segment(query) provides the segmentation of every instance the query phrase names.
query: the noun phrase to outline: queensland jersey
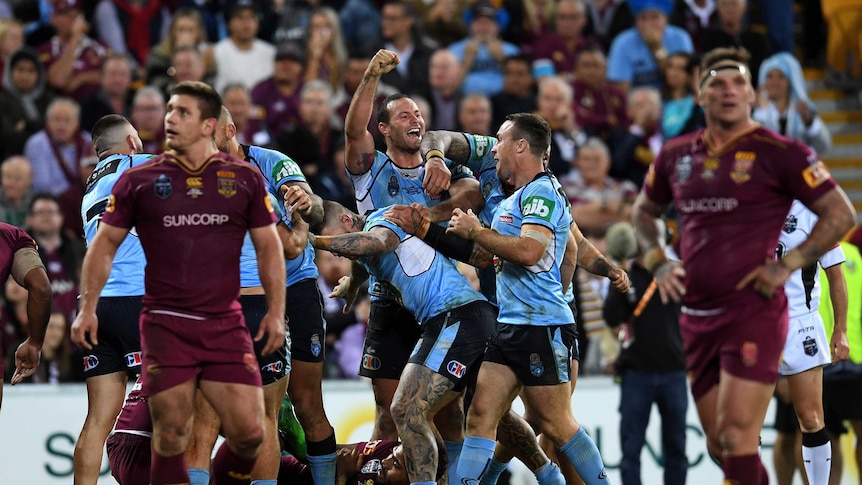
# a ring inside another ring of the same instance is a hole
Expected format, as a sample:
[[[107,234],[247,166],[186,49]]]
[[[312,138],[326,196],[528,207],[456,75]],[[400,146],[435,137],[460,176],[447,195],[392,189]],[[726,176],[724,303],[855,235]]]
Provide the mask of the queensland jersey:
[[[821,292],[819,273],[819,267],[827,268],[845,262],[844,254],[839,244],[821,256],[812,266],[795,270],[790,276],[784,286],[788,301],[790,318],[818,311]],[[779,237],[779,241],[775,256],[780,258],[797,247],[808,238],[817,220],[817,216],[797,200],[794,200]]]
[[[37,251],[37,246],[32,237],[23,230],[10,224],[0,222],[0,253],[0,277],[4,283],[11,273],[14,255],[18,250],[28,248]]]
[[[497,298],[500,323],[544,326],[574,323],[574,316],[561,291],[560,264],[563,258],[572,220],[569,204],[558,181],[546,172],[539,174],[530,182],[502,201],[494,214],[491,227],[503,236],[518,237],[524,224],[534,224],[548,228],[552,234],[542,257],[536,264],[529,267],[495,258],[495,267],[497,274]]]
[[[764,300],[751,284],[739,292],[734,288],[744,276],[774,256],[779,233],[794,198],[808,205],[836,186],[826,169],[809,148],[800,143],[758,126],[737,136],[722,147],[711,147],[704,130],[668,141],[650,168],[644,186],[645,196],[661,205],[674,201],[680,218],[682,239],[680,253],[686,272],[683,304],[690,309],[710,311],[751,303],[761,304]],[[781,288],[774,299],[778,305],[784,297]]]
[[[283,200],[279,190],[282,185],[291,182],[306,182],[306,179],[299,167],[289,156],[277,151],[257,146],[241,145],[245,154],[245,159],[258,168],[264,179],[268,191],[279,200]],[[319,274],[314,259],[314,250],[309,242],[301,255],[296,258],[286,260],[286,269],[287,277],[285,285],[289,286],[306,279],[317,279]]]
[[[92,242],[108,203],[112,189],[123,172],[131,167],[140,165],[152,159],[155,155],[127,155],[115,154],[100,160],[87,181],[81,207],[81,214],[84,225],[84,233],[88,245]],[[108,279],[101,293],[102,297],[139,296],[144,294],[144,271],[146,260],[141,244],[134,227],[117,250]]]
[[[399,237],[400,243],[393,252],[378,256],[363,257],[359,260],[377,280],[379,284],[388,286],[390,291],[397,295],[402,305],[414,315],[418,322],[423,323],[436,316],[469,303],[485,299],[482,295],[474,290],[449,258],[445,257],[416,237],[406,233],[398,226],[384,219],[383,214],[389,207],[375,210],[367,217],[364,230],[369,231],[375,227],[383,227],[389,229]]]
[[[136,226],[147,260],[143,304],[145,311],[168,311],[197,317],[220,316],[239,313],[239,258],[243,238],[247,230],[275,223],[275,218],[262,177],[257,169],[224,153],[215,153],[208,158],[200,168],[192,169],[171,154],[164,154],[145,164],[126,170],[114,186],[103,220],[104,224],[127,229]]]

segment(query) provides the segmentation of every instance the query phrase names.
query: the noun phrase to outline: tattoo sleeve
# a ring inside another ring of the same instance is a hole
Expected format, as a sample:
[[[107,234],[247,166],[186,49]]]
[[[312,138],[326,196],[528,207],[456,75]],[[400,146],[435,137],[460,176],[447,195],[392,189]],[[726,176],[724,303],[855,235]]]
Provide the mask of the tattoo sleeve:
[[[365,232],[345,234],[331,237],[329,251],[336,254],[350,258],[355,258],[365,256],[379,255],[394,251],[399,243],[398,235],[391,231],[387,229],[379,231]]]

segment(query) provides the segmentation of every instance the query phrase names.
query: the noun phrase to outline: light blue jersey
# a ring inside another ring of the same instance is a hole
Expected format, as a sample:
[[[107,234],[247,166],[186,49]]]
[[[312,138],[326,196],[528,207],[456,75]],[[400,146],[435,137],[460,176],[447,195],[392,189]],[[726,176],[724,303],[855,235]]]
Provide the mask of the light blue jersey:
[[[88,179],[81,207],[81,213],[86,241],[89,245],[95,236],[99,223],[106,208],[112,190],[121,173],[131,167],[141,165],[154,157],[154,155],[118,155],[109,156],[99,162]],[[146,260],[136,230],[133,228],[118,249],[107,281],[101,293],[102,297],[144,296],[144,275]]]
[[[259,276],[257,258],[257,254],[255,249],[249,232],[246,232],[241,250],[240,259],[240,282],[242,288],[249,288],[263,286]],[[270,193],[269,198],[276,215],[280,220],[283,216],[284,212],[282,204],[283,199],[279,199]]]
[[[421,325],[431,318],[472,302],[486,300],[483,296],[474,290],[449,258],[444,257],[417,237],[407,234],[398,226],[384,219],[383,214],[388,207],[371,212],[366,221],[364,230],[369,231],[375,227],[384,227],[394,232],[400,238],[400,243],[395,251],[381,256],[363,257],[359,259],[369,272],[376,277],[379,284],[387,286],[396,296],[401,305],[412,313]]]
[[[289,156],[277,151],[256,146],[241,145],[245,154],[245,160],[257,166],[262,174],[269,193],[275,196],[279,203],[274,205],[282,206],[283,200],[278,189],[284,184],[290,182],[306,182],[306,179],[298,165]],[[286,260],[286,283],[288,287],[300,281],[307,279],[317,279],[319,274],[314,259],[314,250],[309,242],[301,255],[292,260]]]
[[[501,203],[495,213],[491,228],[505,236],[516,237],[520,235],[522,226],[526,224],[534,224],[546,227],[552,231],[552,236],[543,256],[534,266],[527,267],[514,263],[500,260],[495,262],[497,277],[497,298],[500,310],[498,321],[502,323],[544,326],[565,324],[574,322],[574,316],[561,290],[560,266],[570,232],[571,214],[569,204],[559,183],[548,173],[542,173]]]

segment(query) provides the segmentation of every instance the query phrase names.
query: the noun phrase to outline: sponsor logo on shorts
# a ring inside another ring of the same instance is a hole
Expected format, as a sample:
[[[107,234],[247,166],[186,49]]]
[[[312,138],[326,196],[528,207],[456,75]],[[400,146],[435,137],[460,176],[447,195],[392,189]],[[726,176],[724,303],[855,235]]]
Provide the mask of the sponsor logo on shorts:
[[[367,353],[362,356],[362,367],[368,370],[378,370],[381,366],[381,362],[379,358],[373,355]]]
[[[449,373],[458,378],[462,378],[467,368],[467,367],[458,361],[452,360],[447,365],[447,369]]]
[[[284,369],[284,365],[283,361],[276,361],[266,365],[261,368],[261,372],[281,373]]]
[[[533,353],[529,355],[530,365],[530,370],[531,374],[535,377],[541,376],[544,372],[544,366],[539,355],[537,353]]]
[[[816,340],[809,336],[804,339],[802,344],[805,354],[812,357],[816,355],[819,351],[818,346]]]
[[[85,371],[89,371],[97,367],[99,363],[98,358],[94,355],[88,355],[83,358],[83,365]]]
[[[154,181],[154,192],[157,197],[163,200],[167,199],[171,195],[172,191],[172,183],[171,178],[161,173]]]
[[[142,352],[138,351],[136,352],[129,353],[124,356],[126,362],[126,366],[130,368],[140,366],[142,363]]]
[[[243,353],[243,361],[247,369],[251,372],[256,372],[258,368],[258,364],[255,356],[251,353]]]
[[[758,354],[757,344],[754,342],[744,342],[741,349],[741,353],[743,364],[749,367],[754,366],[757,362],[757,352]]]
[[[555,205],[554,202],[546,198],[538,196],[533,196],[526,199],[522,208],[522,212],[524,216],[532,216],[537,217],[546,221],[550,221],[552,216]]]
[[[195,213],[189,214],[167,215],[163,216],[163,227],[204,226],[221,225],[227,223],[231,217],[225,214],[208,214]]]
[[[316,357],[320,355],[322,348],[318,334],[314,334],[311,338],[311,344],[310,346],[312,354]]]

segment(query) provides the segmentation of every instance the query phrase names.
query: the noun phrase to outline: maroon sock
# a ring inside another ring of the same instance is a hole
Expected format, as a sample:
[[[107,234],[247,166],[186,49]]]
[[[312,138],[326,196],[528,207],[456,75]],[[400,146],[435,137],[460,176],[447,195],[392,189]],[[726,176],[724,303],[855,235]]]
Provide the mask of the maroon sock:
[[[213,475],[213,483],[216,485],[237,485],[250,483],[252,469],[257,458],[247,459],[239,456],[231,450],[225,441],[219,449],[212,463]]]
[[[185,460],[183,453],[169,457],[161,456],[153,449],[150,471],[152,485],[175,485],[189,484],[190,479],[188,473]]]
[[[758,454],[751,455],[737,456],[725,456],[723,462],[723,467],[725,474],[725,484],[740,485],[761,485],[761,473],[765,470]]]

